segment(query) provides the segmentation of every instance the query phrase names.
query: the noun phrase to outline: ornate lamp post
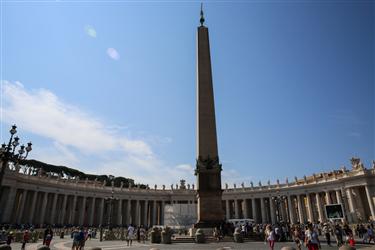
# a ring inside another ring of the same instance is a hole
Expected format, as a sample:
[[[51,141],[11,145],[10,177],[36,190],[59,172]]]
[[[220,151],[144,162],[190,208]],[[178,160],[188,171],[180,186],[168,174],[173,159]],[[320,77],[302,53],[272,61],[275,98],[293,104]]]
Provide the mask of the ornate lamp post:
[[[111,196],[107,198],[106,198],[109,202],[109,207],[108,211],[109,209],[108,222],[107,220],[108,229],[110,230],[112,229],[111,224],[112,224],[112,220],[113,204],[114,199],[115,201],[114,194],[114,189],[112,188],[111,192]]]
[[[17,154],[16,149],[19,144],[19,137],[17,136],[13,137],[17,132],[17,126],[13,125],[9,131],[11,136],[10,137],[8,144],[3,143],[0,149],[0,161],[1,165],[0,176],[0,188],[1,188],[4,175],[9,162],[13,162],[17,164],[20,160],[26,159],[29,153],[32,149],[32,144],[30,141],[25,148],[25,145],[21,145],[20,148]],[[25,155],[23,154],[26,153]]]

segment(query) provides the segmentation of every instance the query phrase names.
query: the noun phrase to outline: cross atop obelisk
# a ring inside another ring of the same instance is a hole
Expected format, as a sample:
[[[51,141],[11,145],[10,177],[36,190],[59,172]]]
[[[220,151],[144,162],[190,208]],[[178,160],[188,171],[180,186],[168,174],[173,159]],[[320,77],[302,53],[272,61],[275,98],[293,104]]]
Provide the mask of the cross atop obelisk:
[[[211,228],[222,223],[224,219],[224,212],[222,208],[221,170],[221,165],[219,162],[217,142],[215,114],[214,99],[209,41],[208,28],[204,26],[204,20],[203,10],[201,6],[200,21],[201,25],[198,27],[197,36],[197,161],[195,173],[197,177],[198,220],[195,227]]]

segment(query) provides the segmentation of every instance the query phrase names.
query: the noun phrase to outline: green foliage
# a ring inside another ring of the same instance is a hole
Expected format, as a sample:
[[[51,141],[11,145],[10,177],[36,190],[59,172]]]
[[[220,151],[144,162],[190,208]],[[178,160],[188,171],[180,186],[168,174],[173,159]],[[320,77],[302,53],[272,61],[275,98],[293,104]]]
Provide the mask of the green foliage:
[[[102,175],[86,174],[78,170],[64,166],[58,166],[46,163],[32,159],[26,159],[24,160],[20,160],[19,164],[26,167],[31,171],[31,175],[37,175],[41,168],[42,171],[42,175],[46,175],[46,173],[50,173],[54,176],[62,176],[70,178],[78,178],[81,180],[97,181],[106,183],[106,186],[111,186],[113,181],[115,187],[121,187],[121,183],[125,189],[130,186],[145,189],[148,187],[143,184],[135,184],[133,179],[122,177],[115,177],[106,175]]]

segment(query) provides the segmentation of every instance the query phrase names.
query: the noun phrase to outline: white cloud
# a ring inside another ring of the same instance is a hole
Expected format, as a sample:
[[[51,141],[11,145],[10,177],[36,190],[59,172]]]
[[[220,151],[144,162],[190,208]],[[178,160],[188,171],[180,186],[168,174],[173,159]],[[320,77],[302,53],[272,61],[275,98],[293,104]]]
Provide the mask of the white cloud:
[[[97,33],[94,27],[90,25],[86,25],[85,28],[85,33],[89,36],[93,38],[96,38],[97,34]]]
[[[54,164],[72,167],[88,173],[107,174],[132,178],[139,183],[149,184],[152,188],[155,183],[160,187],[164,183],[168,189],[171,184],[176,184],[182,179],[191,184],[195,182],[194,169],[190,164],[179,164],[175,166],[166,163],[159,158],[152,149],[149,143],[144,140],[131,138],[122,134],[116,125],[107,124],[91,114],[65,102],[49,90],[44,89],[28,90],[20,83],[13,83],[6,81],[2,81],[3,106],[0,111],[4,113],[2,123],[9,125],[15,123],[24,131],[28,131],[43,138],[43,145],[34,143],[31,158]],[[156,135],[151,137],[152,142],[156,138],[163,138]],[[172,140],[168,138],[168,142]]]
[[[107,55],[114,60],[119,60],[120,58],[120,56],[116,49],[112,48],[108,48],[107,51]]]

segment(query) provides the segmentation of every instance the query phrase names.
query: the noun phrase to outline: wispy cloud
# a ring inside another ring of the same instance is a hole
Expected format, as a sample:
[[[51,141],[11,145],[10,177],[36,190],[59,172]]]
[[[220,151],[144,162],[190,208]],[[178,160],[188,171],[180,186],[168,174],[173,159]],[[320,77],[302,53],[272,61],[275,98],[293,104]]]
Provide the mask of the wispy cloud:
[[[94,27],[90,25],[86,25],[85,28],[85,33],[89,36],[93,38],[96,38],[97,37],[97,33]]]
[[[110,174],[132,178],[137,182],[153,185],[176,183],[182,178],[191,183],[194,181],[193,168],[187,164],[183,164],[176,166],[171,166],[160,159],[145,140],[130,138],[120,133],[118,129],[111,130],[107,128],[118,126],[108,125],[100,119],[77,107],[63,101],[50,91],[45,89],[28,90],[19,82],[12,83],[8,81],[2,81],[2,91],[4,101],[1,110],[4,119],[0,122],[8,124],[16,123],[24,129],[47,140],[47,145],[34,145],[33,158],[51,163],[76,167],[83,171],[100,174]]]
[[[112,48],[108,48],[107,50],[107,54],[110,58],[114,60],[118,60],[120,59],[120,55],[117,51],[116,49]]]

